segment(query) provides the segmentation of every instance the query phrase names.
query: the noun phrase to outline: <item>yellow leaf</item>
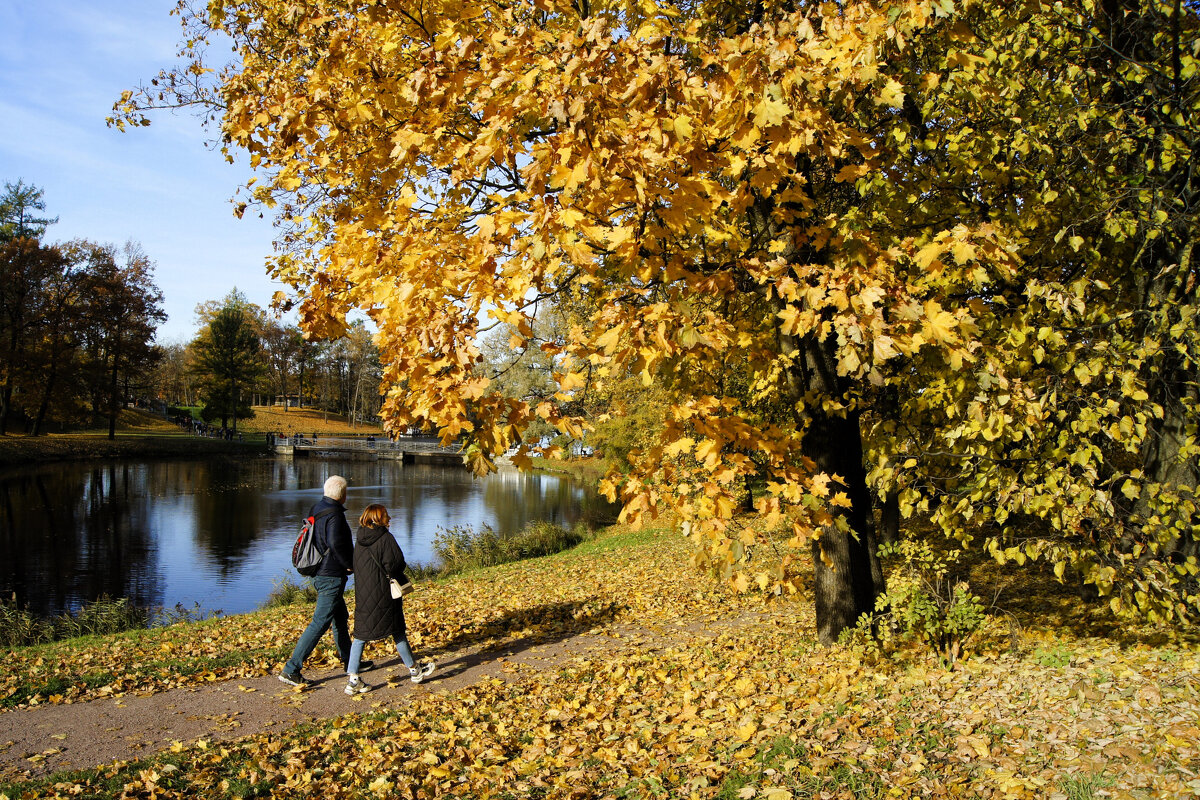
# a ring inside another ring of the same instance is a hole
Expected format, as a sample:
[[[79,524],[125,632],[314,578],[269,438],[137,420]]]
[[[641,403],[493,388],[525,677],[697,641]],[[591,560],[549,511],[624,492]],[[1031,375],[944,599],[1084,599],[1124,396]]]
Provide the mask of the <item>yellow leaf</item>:
[[[925,303],[925,318],[923,328],[927,340],[933,342],[954,342],[957,338],[956,330],[957,322],[956,318],[948,312],[944,311],[936,301],[930,300]]]
[[[902,85],[894,79],[889,79],[883,88],[881,89],[879,98],[882,104],[895,108],[899,108],[903,106],[905,95]]]
[[[760,128],[770,127],[779,125],[790,113],[790,109],[785,103],[769,98],[764,98],[754,109],[754,124]]]
[[[560,391],[567,392],[580,388],[586,385],[586,375],[581,372],[570,372],[561,377],[560,384]]]

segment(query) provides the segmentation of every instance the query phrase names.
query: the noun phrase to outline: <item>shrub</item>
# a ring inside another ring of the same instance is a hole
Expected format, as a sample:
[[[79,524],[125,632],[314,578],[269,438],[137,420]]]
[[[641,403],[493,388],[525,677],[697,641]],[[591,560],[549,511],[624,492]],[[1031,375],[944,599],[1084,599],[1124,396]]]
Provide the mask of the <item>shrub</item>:
[[[15,599],[0,602],[0,644],[9,647],[25,646],[88,635],[102,635],[149,627],[154,617],[154,610],[135,606],[126,598],[111,598],[103,596],[96,600],[85,604],[75,611],[48,618],[39,617],[18,606]]]
[[[455,574],[469,569],[485,567],[553,554],[569,549],[585,540],[585,534],[579,531],[570,531],[548,522],[534,522],[512,536],[502,536],[487,525],[477,530],[466,525],[438,531],[433,546],[439,562],[438,573],[442,575]]]
[[[413,581],[419,581],[434,580],[443,574],[442,569],[436,564],[418,564],[408,563],[406,566],[406,573]]]
[[[84,604],[74,615],[69,613],[56,618],[56,640],[86,635],[102,635],[149,627],[153,617],[153,610],[135,606],[126,598],[111,598],[103,596],[93,602]]]
[[[222,611],[204,612],[197,602],[191,609],[179,603],[172,609],[135,606],[128,598],[113,598],[102,596],[96,600],[83,604],[78,610],[51,617],[40,617],[19,606],[15,599],[0,602],[0,647],[19,647],[39,644],[82,636],[111,634],[157,626],[163,626],[184,622],[200,621],[210,616],[220,615]]]
[[[54,627],[50,620],[40,618],[19,607],[14,598],[10,600],[0,600],[0,646],[14,647],[53,641]]]
[[[317,591],[311,582],[306,581],[303,585],[297,583],[288,575],[284,575],[273,583],[274,587],[262,604],[262,608],[267,609],[301,603],[315,603],[317,598]]]
[[[960,551],[956,550],[943,555],[935,554],[927,542],[904,541],[898,544],[880,546],[880,557],[899,555],[902,561],[889,577],[887,591],[877,598],[875,613],[863,615],[857,626],[845,635],[846,643],[862,643],[890,652],[915,640],[934,650],[943,665],[951,669],[965,653],[965,644],[985,621],[985,611],[979,597],[972,594],[967,582],[948,577],[949,564],[958,558]]]
[[[184,624],[202,621],[211,617],[223,615],[223,610],[219,609],[211,611],[204,610],[197,601],[192,606],[188,607],[179,602],[172,608],[159,608],[155,610],[150,625],[154,627],[164,627],[177,624]]]

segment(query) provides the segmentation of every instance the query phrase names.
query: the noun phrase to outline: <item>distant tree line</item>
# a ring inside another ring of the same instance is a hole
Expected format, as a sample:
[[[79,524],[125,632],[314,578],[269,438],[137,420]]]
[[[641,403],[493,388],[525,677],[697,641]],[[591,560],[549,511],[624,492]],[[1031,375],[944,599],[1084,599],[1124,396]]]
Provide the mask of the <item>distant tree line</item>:
[[[300,406],[346,416],[355,424],[379,419],[381,366],[371,336],[362,321],[351,324],[343,337],[329,341],[307,341],[297,326],[281,322],[234,288],[224,299],[201,304],[196,310],[198,330],[191,342],[155,343],[156,327],[166,320],[162,293],[154,282],[154,263],[135,241],[119,247],[82,240],[51,244],[44,241],[46,229],[58,220],[47,216],[43,190],[19,180],[5,183],[0,202],[0,433],[39,435],[55,430],[103,427],[114,437],[119,410],[137,401],[200,408],[203,419],[236,430],[238,420],[252,416],[252,405]]]
[[[234,288],[224,299],[201,304],[196,310],[199,329],[192,341],[164,345],[156,374],[158,395],[172,404],[191,407],[202,406],[201,417],[208,421],[236,429],[237,420],[252,416],[252,405],[273,405],[285,409],[303,407],[346,416],[353,423],[376,421],[379,414],[381,369],[378,352],[363,322],[352,323],[343,337],[327,341],[307,341],[297,326],[280,321]]]
[[[138,244],[130,241],[121,247],[81,240],[49,245],[42,240],[47,227],[58,219],[46,217],[42,190],[21,181],[6,182],[0,201],[0,373],[0,435],[20,426],[27,434],[38,435],[55,428],[107,425],[110,438],[114,435],[118,413],[129,398],[147,396],[153,392],[149,380],[161,355],[153,340],[156,326],[166,318],[161,306],[162,295],[153,280],[154,264]]]

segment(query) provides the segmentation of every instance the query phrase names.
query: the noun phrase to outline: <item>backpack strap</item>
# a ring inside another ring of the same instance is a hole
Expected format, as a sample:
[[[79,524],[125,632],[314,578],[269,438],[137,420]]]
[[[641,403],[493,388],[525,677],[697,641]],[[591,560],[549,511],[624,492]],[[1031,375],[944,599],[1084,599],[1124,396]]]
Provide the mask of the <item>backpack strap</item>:
[[[339,509],[335,507],[323,509],[323,510],[312,516],[313,522],[313,528],[314,538],[317,534],[316,527],[316,521],[322,519],[331,515]],[[324,557],[328,552],[330,548],[328,541],[326,526],[322,526],[320,534],[324,547],[319,549]]]

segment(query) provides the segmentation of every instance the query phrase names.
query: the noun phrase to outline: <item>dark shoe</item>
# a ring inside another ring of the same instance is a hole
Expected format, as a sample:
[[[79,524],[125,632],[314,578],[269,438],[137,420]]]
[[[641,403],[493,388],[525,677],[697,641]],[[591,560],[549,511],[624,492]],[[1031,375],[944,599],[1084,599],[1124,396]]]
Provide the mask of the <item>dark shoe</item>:
[[[360,673],[372,670],[375,666],[375,662],[372,660],[362,659],[359,664],[359,671]],[[348,668],[348,664],[343,664],[342,666],[344,671]]]
[[[287,684],[294,686],[306,687],[313,685],[313,682],[303,677],[299,671],[293,672],[289,672],[285,670],[278,675],[279,680]]]

